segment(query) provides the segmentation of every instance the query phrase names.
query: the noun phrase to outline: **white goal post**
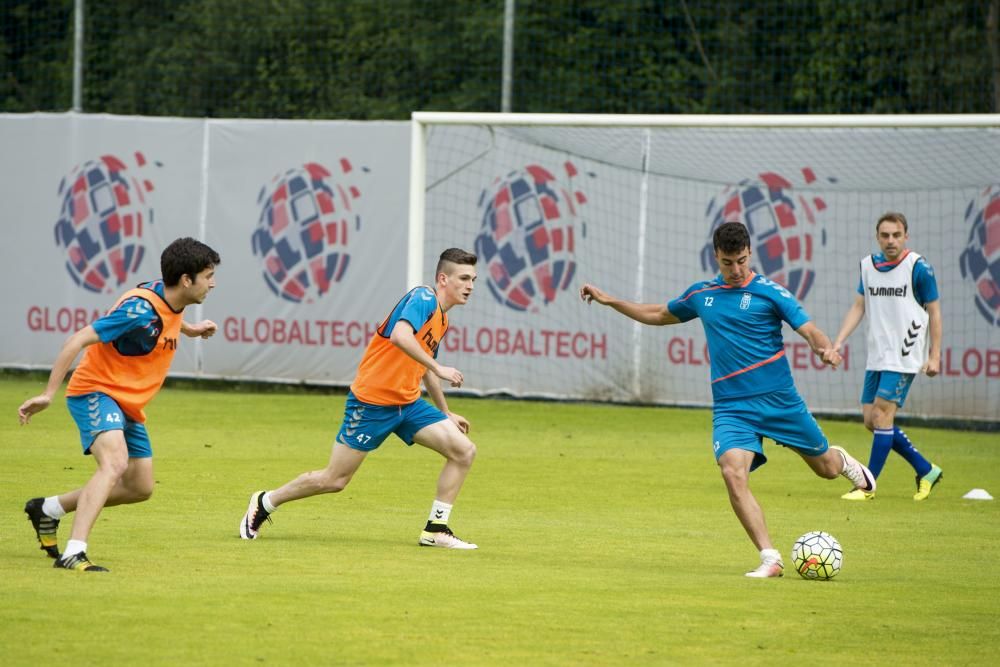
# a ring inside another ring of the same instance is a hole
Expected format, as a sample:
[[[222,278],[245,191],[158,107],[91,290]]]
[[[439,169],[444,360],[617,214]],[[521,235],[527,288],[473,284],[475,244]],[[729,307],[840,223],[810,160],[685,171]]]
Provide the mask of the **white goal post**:
[[[759,128],[953,128],[1000,128],[1000,114],[950,114],[884,115],[862,114],[780,115],[753,114],[743,115],[676,114],[672,115],[623,114],[572,114],[440,112],[416,111],[411,114],[411,139],[409,209],[409,224],[410,252],[408,264],[408,278],[411,285],[424,280],[421,252],[414,250],[422,247],[425,197],[426,133],[430,125],[484,125],[557,127],[561,126],[642,128],[646,127]]]
[[[714,222],[739,218],[752,228],[757,269],[789,287],[823,330],[833,337],[858,285],[858,260],[875,250],[874,221],[886,210],[902,210],[911,222],[910,247],[925,256],[935,269],[945,317],[944,363],[940,377],[918,379],[904,413],[926,417],[997,421],[1000,406],[1000,115],[627,115],[416,112],[412,114],[407,276],[410,285],[426,282],[436,256],[444,247],[462,246],[481,254],[475,299],[453,319],[458,328],[446,339],[445,354],[466,373],[468,388],[478,393],[684,405],[710,404],[704,339],[697,323],[662,329],[635,325],[582,306],[574,293],[583,282],[594,282],[626,298],[660,303],[677,296],[690,284],[713,276],[713,260],[705,250]],[[786,348],[799,388],[815,411],[838,413],[856,412],[865,359],[864,326],[850,337],[847,369],[835,372],[817,368],[794,334],[785,332]]]

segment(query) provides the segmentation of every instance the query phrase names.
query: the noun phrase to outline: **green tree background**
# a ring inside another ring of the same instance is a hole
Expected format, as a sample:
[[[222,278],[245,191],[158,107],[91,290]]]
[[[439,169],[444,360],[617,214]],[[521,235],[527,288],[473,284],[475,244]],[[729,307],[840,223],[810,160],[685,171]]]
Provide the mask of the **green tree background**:
[[[515,17],[513,112],[660,113],[986,113],[997,111],[996,15],[1000,0],[961,1],[867,0],[517,0]],[[87,112],[205,117],[406,119],[413,110],[500,111],[504,0],[119,0],[86,2],[83,108]],[[72,106],[73,0],[0,0],[0,112],[63,111]]]

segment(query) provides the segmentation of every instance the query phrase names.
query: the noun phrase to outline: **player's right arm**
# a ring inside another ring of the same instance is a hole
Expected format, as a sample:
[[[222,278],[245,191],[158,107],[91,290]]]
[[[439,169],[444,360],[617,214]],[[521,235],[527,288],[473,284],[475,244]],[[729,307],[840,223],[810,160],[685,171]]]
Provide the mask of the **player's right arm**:
[[[439,379],[429,368],[423,377],[423,381],[429,396],[435,404],[462,432],[467,434],[470,429],[470,424],[466,418],[450,410]]]
[[[615,298],[593,285],[585,284],[580,290],[581,299],[586,303],[596,302],[600,304],[609,306],[618,312],[641,323],[651,325],[667,325],[681,323],[681,320],[671,313],[665,304],[651,303],[638,303]]]
[[[70,336],[63,345],[53,364],[45,391],[41,394],[25,401],[18,409],[19,421],[21,425],[28,424],[32,415],[47,408],[61,385],[70,368],[81,351],[86,347],[100,341],[97,331],[92,325],[88,325]]]
[[[865,301],[863,295],[857,294],[853,304],[849,308],[844,317],[839,331],[833,344],[833,348],[839,352],[846,340],[857,327],[865,316]]]
[[[423,348],[417,340],[411,324],[404,320],[398,320],[390,333],[390,341],[407,355],[424,366],[438,377],[448,382],[454,387],[460,387],[464,379],[459,369],[441,365],[427,352]]]

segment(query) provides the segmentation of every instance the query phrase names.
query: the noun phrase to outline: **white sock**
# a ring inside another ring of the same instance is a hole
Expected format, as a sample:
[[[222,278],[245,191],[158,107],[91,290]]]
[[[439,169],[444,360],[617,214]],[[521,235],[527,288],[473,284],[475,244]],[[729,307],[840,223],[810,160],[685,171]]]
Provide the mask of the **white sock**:
[[[782,560],[780,552],[777,550],[772,548],[770,549],[762,549],[760,552],[761,561],[764,562],[770,559]]]
[[[70,539],[68,542],[62,554],[62,558],[67,558],[76,554],[86,551],[87,543],[82,541]]]
[[[60,503],[59,504],[58,496],[53,496],[45,498],[42,507],[43,513],[54,519],[61,519],[67,513]]]
[[[261,499],[261,503],[265,509],[269,514],[275,512],[277,508],[271,503],[270,498],[271,492],[266,492]]]
[[[432,505],[428,521],[435,523],[447,524],[449,520],[450,515],[453,505],[445,503],[436,499]]]

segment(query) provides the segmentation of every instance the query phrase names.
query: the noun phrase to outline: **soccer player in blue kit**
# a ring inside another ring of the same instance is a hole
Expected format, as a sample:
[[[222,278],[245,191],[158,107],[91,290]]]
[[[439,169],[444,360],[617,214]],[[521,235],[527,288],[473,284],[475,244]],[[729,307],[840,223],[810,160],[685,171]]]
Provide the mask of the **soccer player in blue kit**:
[[[645,325],[670,325],[701,318],[709,350],[713,399],[713,449],[727,489],[732,508],[760,555],[760,565],[745,575],[756,578],[779,577],[784,573],[781,553],[773,547],[762,509],[749,489],[749,474],[767,461],[761,443],[765,436],[797,452],[817,475],[831,480],[842,474],[857,487],[873,494],[876,483],[870,471],[841,448],[828,445],[827,439],[796,390],[785,354],[781,328],[785,321],[808,342],[813,352],[834,368],[842,360],[829,339],[812,321],[794,297],[782,286],[752,271],[750,239],[746,226],[736,221],[721,224],[713,234],[713,245],[720,272],[714,279],[696,283],[670,303],[637,303],[618,299],[587,283],[581,289],[581,297],[586,303],[597,302]]]

